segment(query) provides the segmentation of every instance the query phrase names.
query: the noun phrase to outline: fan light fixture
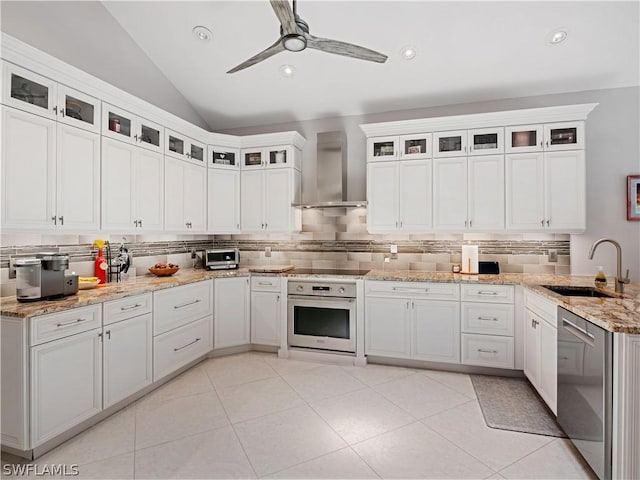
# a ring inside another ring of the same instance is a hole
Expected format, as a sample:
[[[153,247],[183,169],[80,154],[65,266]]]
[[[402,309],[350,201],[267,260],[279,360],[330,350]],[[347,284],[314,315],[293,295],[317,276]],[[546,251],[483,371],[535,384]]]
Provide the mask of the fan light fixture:
[[[411,46],[404,46],[401,51],[401,55],[404,60],[410,60],[414,58],[415,58],[416,54],[417,53],[415,48]]]
[[[546,43],[550,45],[556,45],[560,44],[566,40],[568,35],[567,30],[562,27],[557,29],[556,29],[551,32],[547,35]]]
[[[282,75],[283,76],[287,78],[291,78],[294,76],[295,72],[295,68],[291,65],[281,65],[279,69]]]
[[[195,37],[199,40],[204,42],[208,42],[212,37],[212,32],[207,28],[203,26],[195,26],[192,30],[193,33]]]
[[[307,42],[304,36],[299,34],[291,34],[285,36],[282,41],[283,46],[286,50],[294,52],[298,52],[303,50],[307,47]]]

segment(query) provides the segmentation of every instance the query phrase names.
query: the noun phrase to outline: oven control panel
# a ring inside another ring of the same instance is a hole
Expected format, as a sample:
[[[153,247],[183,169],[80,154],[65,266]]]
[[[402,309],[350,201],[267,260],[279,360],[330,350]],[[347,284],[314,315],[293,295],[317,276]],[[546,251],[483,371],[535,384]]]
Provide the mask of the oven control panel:
[[[288,294],[311,296],[338,297],[345,298],[356,298],[356,287],[355,282],[323,283],[316,281],[290,281],[288,284]]]

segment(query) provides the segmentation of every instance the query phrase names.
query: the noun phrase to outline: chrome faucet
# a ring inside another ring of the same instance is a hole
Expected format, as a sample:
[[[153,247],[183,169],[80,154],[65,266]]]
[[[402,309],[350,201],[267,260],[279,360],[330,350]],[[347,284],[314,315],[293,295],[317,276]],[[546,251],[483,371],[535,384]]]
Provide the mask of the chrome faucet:
[[[590,249],[588,256],[589,260],[593,259],[594,254],[597,247],[599,244],[607,242],[612,244],[616,247],[617,253],[617,272],[615,280],[615,291],[622,294],[624,290],[624,284],[630,283],[629,274],[629,269],[627,269],[626,274],[624,278],[622,278],[621,273],[622,253],[620,244],[616,241],[612,239],[604,238],[598,240],[594,242]]]

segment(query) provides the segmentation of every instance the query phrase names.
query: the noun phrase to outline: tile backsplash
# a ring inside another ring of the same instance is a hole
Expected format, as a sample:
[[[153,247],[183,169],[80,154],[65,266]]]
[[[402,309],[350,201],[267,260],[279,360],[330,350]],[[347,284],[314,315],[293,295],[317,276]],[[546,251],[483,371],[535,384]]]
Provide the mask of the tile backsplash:
[[[9,257],[14,256],[31,256],[44,250],[70,254],[70,268],[82,275],[92,275],[96,249],[90,247],[96,238],[109,240],[114,254],[123,240],[133,258],[132,274],[145,275],[148,267],[159,261],[167,261],[188,267],[193,265],[190,253],[192,249],[238,247],[241,251],[241,266],[293,264],[298,267],[364,269],[448,271],[461,261],[461,246],[468,242],[479,246],[480,261],[499,261],[503,273],[570,273],[570,236],[565,234],[525,234],[433,233],[416,235],[404,234],[369,234],[366,230],[366,207],[357,208],[303,209],[302,232],[290,234],[189,235],[154,234],[144,235],[69,235],[6,233],[0,234],[0,280],[3,296],[16,294],[14,282],[8,279]],[[392,243],[398,246],[398,257],[386,262]],[[548,262],[549,250],[557,251],[558,262]],[[265,247],[271,247],[271,257],[265,255]]]

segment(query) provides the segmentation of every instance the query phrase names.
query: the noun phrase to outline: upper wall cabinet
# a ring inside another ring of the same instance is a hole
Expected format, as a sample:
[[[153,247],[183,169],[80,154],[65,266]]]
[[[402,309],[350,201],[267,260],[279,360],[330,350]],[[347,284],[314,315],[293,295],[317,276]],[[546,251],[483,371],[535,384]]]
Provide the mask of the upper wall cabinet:
[[[452,157],[465,156],[467,151],[467,132],[463,130],[459,131],[435,132],[434,135],[434,150],[433,155],[435,158],[444,157]]]
[[[100,131],[100,112],[101,102],[95,98],[19,67],[5,62],[3,66],[3,103],[10,106],[42,116],[54,119],[64,123],[97,133]]]
[[[201,165],[205,165],[205,156],[206,148],[205,144],[189,137],[167,129],[166,131],[165,154],[179,159],[188,161],[195,164]]]
[[[367,143],[368,161],[379,161],[396,160],[400,157],[399,150],[400,140],[398,136],[391,136],[389,137],[376,137],[367,139]]]
[[[298,170],[301,170],[301,154],[299,150],[291,145],[283,145],[264,148],[258,148],[244,149],[241,151],[242,165],[242,170],[248,170],[264,168],[278,168],[293,167]]]
[[[164,128],[155,123],[114,106],[105,103],[103,106],[103,116],[102,129],[103,135],[122,141],[134,144],[156,152],[162,153],[163,147],[163,142]]]
[[[576,122],[566,122],[543,124],[514,126],[506,128],[506,153],[525,153],[543,151],[579,150],[585,148],[584,135],[584,122],[578,121]]]
[[[408,160],[426,159],[432,157],[432,133],[425,133],[388,137],[383,137],[369,138],[367,144],[367,161]]]
[[[473,156],[480,155],[500,154],[504,153],[504,130],[502,127],[494,128],[488,128],[469,130],[468,133],[468,154]]]
[[[207,165],[210,167],[236,170],[240,168],[240,150],[235,148],[230,148],[210,145],[208,146]]]

